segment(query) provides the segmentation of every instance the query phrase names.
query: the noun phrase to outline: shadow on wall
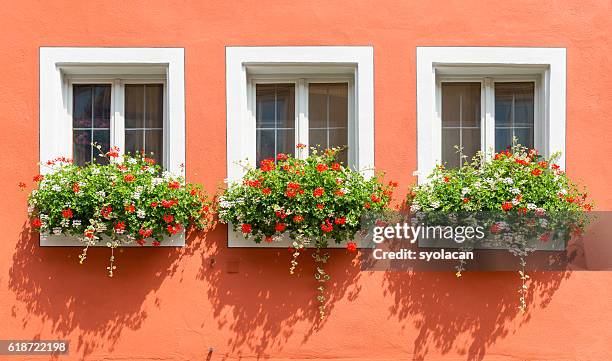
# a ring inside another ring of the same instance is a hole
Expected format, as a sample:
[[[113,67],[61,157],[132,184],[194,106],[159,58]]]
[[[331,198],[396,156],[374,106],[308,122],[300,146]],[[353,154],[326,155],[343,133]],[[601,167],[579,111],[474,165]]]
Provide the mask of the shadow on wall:
[[[528,308],[524,316],[518,308],[520,281],[518,272],[465,272],[459,280],[452,272],[387,272],[385,276],[385,294],[392,297],[394,301],[389,318],[395,317],[401,321],[412,322],[419,332],[414,340],[413,361],[426,361],[428,352],[445,354],[453,351],[465,355],[467,361],[479,361],[484,359],[488,347],[509,334],[521,325],[529,321],[531,310],[546,307],[559,287],[563,279],[569,277],[569,273],[559,272],[529,272],[531,279],[527,297]]]
[[[147,318],[147,311],[142,306],[146,299],[154,295],[166,277],[170,277],[178,270],[179,260],[186,254],[186,250],[173,248],[139,249],[120,249],[115,252],[117,263],[116,271],[121,277],[109,278],[106,274],[110,252],[106,247],[90,248],[85,264],[79,264],[78,258],[81,248],[42,248],[38,246],[38,235],[29,229],[27,223],[23,228],[13,256],[13,264],[9,271],[9,287],[21,302],[12,307],[12,316],[21,320],[24,330],[30,322],[43,322],[42,332],[51,331],[55,337],[71,339],[71,353],[79,353],[83,358],[100,348],[112,351],[123,330],[138,330]],[[43,337],[40,333],[31,336],[34,340]],[[138,257],[143,252],[148,252],[147,257]],[[159,300],[155,299],[156,306]]]
[[[311,249],[301,254],[298,260],[299,264],[294,275],[289,274],[291,255],[287,249],[227,249],[225,235],[227,227],[219,226],[209,238],[218,240],[202,253],[202,265],[198,277],[208,284],[208,301],[212,304],[216,326],[219,330],[228,329],[232,334],[227,340],[225,345],[218,345],[232,353],[232,357],[241,357],[245,349],[259,357],[268,357],[270,351],[281,349],[290,337],[302,337],[302,343],[307,342],[311,335],[333,318],[335,301],[345,298],[352,300],[358,296],[361,288],[357,285],[360,275],[359,266],[349,266],[357,258],[343,249],[331,250],[331,261],[325,267],[326,272],[333,277],[326,284],[326,312],[329,317],[319,320],[318,303],[315,299],[317,283],[314,278],[315,267]],[[301,322],[299,334],[294,334],[294,327]]]

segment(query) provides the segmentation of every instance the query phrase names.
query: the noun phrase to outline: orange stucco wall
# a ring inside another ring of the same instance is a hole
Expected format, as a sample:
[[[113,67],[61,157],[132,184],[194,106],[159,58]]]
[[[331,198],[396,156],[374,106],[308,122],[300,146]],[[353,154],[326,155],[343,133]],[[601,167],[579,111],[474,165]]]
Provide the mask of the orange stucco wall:
[[[317,322],[311,262],[304,260],[297,281],[289,276],[287,250],[226,249],[225,227],[221,226],[205,237],[195,237],[185,249],[131,249],[120,252],[116,279],[105,276],[107,249],[93,250],[85,266],[77,262],[78,249],[40,249],[26,226],[26,194],[16,186],[36,174],[38,157],[38,50],[40,46],[171,46],[186,48],[187,177],[213,191],[225,176],[225,89],[224,58],[226,45],[373,45],[375,54],[376,165],[407,189],[416,165],[415,47],[428,45],[515,46],[567,47],[567,166],[569,174],[587,184],[600,209],[612,209],[612,193],[608,189],[612,174],[611,155],[612,71],[612,3],[608,1],[269,1],[59,1],[46,5],[38,1],[4,1],[0,15],[0,68],[3,74],[0,89],[0,163],[2,167],[0,221],[0,339],[62,338],[72,340],[72,355],[60,359],[118,360],[331,359],[356,360],[612,360],[612,273],[602,272],[534,274],[528,314],[517,313],[517,275],[506,273],[471,273],[458,280],[450,273],[361,273],[344,250],[333,251],[330,315],[322,322]]]

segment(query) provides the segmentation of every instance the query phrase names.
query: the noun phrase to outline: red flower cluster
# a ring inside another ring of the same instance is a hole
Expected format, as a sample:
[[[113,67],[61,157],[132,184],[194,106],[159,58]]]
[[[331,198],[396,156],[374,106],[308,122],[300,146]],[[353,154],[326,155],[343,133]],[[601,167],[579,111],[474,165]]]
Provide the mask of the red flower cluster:
[[[111,148],[109,152],[106,153],[106,156],[113,158],[115,158],[119,157],[119,153],[120,149],[119,148],[115,146],[116,147]]]
[[[325,164],[318,164],[316,167],[317,171],[322,172],[326,171],[327,169],[328,171],[328,166]]]
[[[125,205],[124,210],[125,208],[125,211],[129,213],[133,213],[135,210],[135,206],[132,204],[128,204],[130,205]]]
[[[542,174],[542,170],[538,168],[536,168],[531,171],[531,175],[538,176]]]
[[[112,207],[110,206],[103,206],[100,212],[101,216],[108,219],[109,217],[110,219],[110,215],[112,212]]]
[[[348,242],[347,245],[347,250],[350,252],[355,252],[357,249],[357,244],[354,242]]]
[[[295,215],[293,218],[293,220],[294,222],[299,223],[303,221],[304,219],[304,217],[300,215]]]
[[[180,187],[180,183],[177,181],[172,181],[168,183],[168,188],[171,189],[179,189]]]
[[[65,218],[72,218],[73,216],[73,212],[69,207],[68,209],[62,210],[62,217]]]
[[[117,222],[114,227],[115,231],[121,231],[125,230],[126,227],[125,222],[119,221],[121,222]]]
[[[286,154],[282,153],[278,153],[276,159],[280,161],[283,161],[288,159],[288,156]]]
[[[163,219],[166,223],[170,223],[174,221],[174,216],[169,214],[165,214],[163,217]]]
[[[320,187],[318,187],[313,190],[313,196],[315,197],[319,197],[323,196],[324,192],[324,189]]]
[[[249,224],[242,224],[241,228],[242,232],[243,233],[247,234],[252,232],[252,226]]]
[[[502,203],[502,206],[501,206],[504,211],[508,211],[512,209],[513,205],[511,202],[506,202]]]
[[[166,200],[162,200],[161,203],[164,208],[171,208],[173,206],[178,205],[178,201],[175,199],[173,199],[168,201]]]
[[[344,225],[346,222],[346,218],[344,217],[339,217],[334,220],[334,222],[335,224],[340,225]]]
[[[78,193],[80,191],[80,187],[78,183],[74,183],[72,187],[72,189],[74,193]]]
[[[153,232],[153,230],[149,228],[147,229],[143,229],[141,228],[138,233],[143,238],[147,238],[151,236]]]
[[[279,232],[283,232],[287,227],[284,223],[277,223],[275,226],[275,231]]]
[[[265,172],[271,171],[275,169],[275,164],[273,159],[265,159],[260,162],[260,169]]]
[[[129,182],[133,182],[135,180],[135,176],[131,174],[127,174],[124,176],[124,180],[129,183]]]
[[[36,228],[40,228],[42,225],[42,220],[41,222],[40,218],[34,218],[32,221],[32,226]]]
[[[34,182],[39,182],[43,180],[44,178],[44,176],[39,174],[33,177],[33,179]]]
[[[166,228],[167,232],[172,235],[177,234],[182,228],[180,224],[174,224],[176,225],[168,224]]]
[[[328,220],[326,220],[325,223],[321,224],[321,229],[323,232],[328,233],[333,231],[333,227],[330,221]]]

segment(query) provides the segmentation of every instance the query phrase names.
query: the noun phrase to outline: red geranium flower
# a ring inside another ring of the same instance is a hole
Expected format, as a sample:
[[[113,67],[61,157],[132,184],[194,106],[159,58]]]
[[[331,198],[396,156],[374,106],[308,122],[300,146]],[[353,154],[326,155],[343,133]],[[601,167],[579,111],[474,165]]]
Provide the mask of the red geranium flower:
[[[338,163],[333,163],[331,168],[335,171],[337,171],[341,169],[341,165]]]
[[[377,203],[381,201],[381,198],[376,195],[377,194],[372,194],[370,197],[371,201],[375,203]]]
[[[153,231],[152,229],[143,229],[141,228],[138,233],[144,238],[150,237],[152,235]]]
[[[266,236],[265,238],[265,242],[270,243],[274,242],[273,241],[273,237],[271,236]]]
[[[92,229],[86,229],[84,232],[84,236],[91,239],[94,237],[94,230]]]
[[[269,188],[263,188],[262,191],[263,194],[267,195],[271,194],[271,189]]]
[[[447,176],[446,175],[443,179],[443,180],[445,183],[449,183],[450,182],[450,178]]]
[[[73,217],[73,213],[71,209],[69,207],[68,209],[62,210],[62,217],[65,218],[71,218]]]
[[[129,213],[133,213],[135,210],[135,206],[132,204],[130,204],[125,206],[125,211],[127,211]]]
[[[542,170],[538,168],[536,168],[531,171],[531,175],[538,176],[542,174]]]
[[[298,149],[302,149],[306,148],[306,145],[301,143],[300,143],[296,145],[297,150]]]
[[[542,168],[546,168],[548,167],[548,163],[544,161],[540,161],[539,163],[538,161],[538,166]]]
[[[324,233],[328,233],[333,231],[333,227],[329,220],[326,220],[325,223],[321,224],[321,229]]]
[[[107,156],[112,158],[116,158],[119,157],[119,148],[117,147],[113,147],[110,151],[106,153]]]
[[[316,167],[317,171],[322,172],[328,170],[328,166],[325,164],[318,164]]]
[[[156,247],[160,246],[160,242],[156,240],[152,242],[152,246]]]
[[[32,226],[38,228],[40,228],[42,225],[42,221],[38,218],[34,218],[32,221]]]
[[[154,201],[153,202],[152,201],[150,205],[153,209],[154,208],[158,206],[158,202]]]
[[[299,223],[303,221],[304,219],[304,217],[300,215],[295,215],[293,218],[293,220],[294,222]]]
[[[347,250],[350,252],[355,252],[357,249],[357,244],[354,242],[348,242],[347,245]]]
[[[323,195],[324,193],[324,189],[320,187],[316,187],[318,188],[314,189],[313,194],[314,197],[319,197]]]
[[[551,167],[553,170],[557,170],[560,169],[560,166],[556,164],[552,164]]]
[[[145,240],[143,239],[137,239],[136,242],[138,244],[141,246],[144,246],[145,244]]]
[[[117,222],[114,227],[115,231],[123,231],[125,228],[125,223],[120,221],[121,222]]]
[[[285,219],[287,215],[286,214],[284,211],[280,210],[279,210],[275,212],[275,215],[280,218],[283,219]]]
[[[252,226],[249,224],[242,224],[241,228],[242,232],[243,233],[247,234],[252,232]]]
[[[265,159],[260,162],[260,169],[265,172],[271,171],[275,169],[275,165],[273,159]]]
[[[501,206],[504,211],[510,211],[508,210],[512,209],[513,205],[511,202],[506,202],[502,203],[502,206]]]
[[[134,175],[130,174],[126,174],[124,177],[124,180],[129,183],[129,182],[133,182],[135,179]]]
[[[286,229],[286,225],[282,223],[277,223],[275,226],[275,230],[278,232],[282,232]]]
[[[174,225],[168,224],[166,228],[169,234],[173,235],[179,232],[181,228],[181,226],[180,224],[176,224]]]
[[[167,223],[170,223],[174,221],[174,216],[169,214],[167,214],[163,216],[163,220]]]
[[[466,197],[462,199],[463,204],[464,203],[468,203],[470,200],[470,198],[468,197]]]
[[[144,161],[150,165],[153,165],[157,162],[154,159],[145,157],[144,160]]]
[[[300,187],[301,186],[297,183],[293,182],[289,182],[287,185],[288,188],[293,189],[299,189]]]
[[[334,223],[340,225],[342,225],[346,223],[346,218],[344,217],[339,217],[335,219]]]
[[[74,183],[72,187],[72,189],[74,193],[78,193],[80,191],[80,187],[78,183]]]
[[[321,210],[324,209],[324,204],[319,203],[319,204],[316,205],[317,208]]]
[[[180,183],[177,181],[173,181],[168,183],[168,188],[173,189],[179,189],[180,187]]]
[[[283,161],[288,159],[288,156],[286,154],[282,153],[278,153],[276,158],[278,159],[276,160]]]
[[[126,165],[124,164],[119,164],[118,163],[117,168],[122,171],[126,171],[128,169]]]
[[[285,193],[286,197],[288,198],[292,198],[296,197],[297,193],[295,191],[291,190],[287,190]]]
[[[364,205],[364,208],[369,209],[371,208],[371,204],[368,202],[367,201]]]
[[[39,182],[43,180],[44,178],[44,176],[39,174],[33,177],[33,179],[34,182]]]
[[[340,197],[345,195],[345,194],[342,190],[338,190],[333,193],[337,196],[341,196]]]

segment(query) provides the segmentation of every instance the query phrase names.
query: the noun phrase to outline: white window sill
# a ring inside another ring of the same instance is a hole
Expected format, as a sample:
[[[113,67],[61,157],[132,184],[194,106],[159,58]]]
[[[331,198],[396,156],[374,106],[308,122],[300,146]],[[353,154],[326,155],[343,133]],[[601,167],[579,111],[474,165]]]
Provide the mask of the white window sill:
[[[282,248],[286,249],[293,246],[293,241],[287,234],[280,239],[270,243],[263,241],[259,244],[255,242],[253,238],[246,239],[242,233],[233,230],[231,224],[228,225],[228,248]],[[327,249],[345,249],[347,242],[337,243],[333,240],[329,240]],[[357,248],[364,248],[366,243],[360,235],[356,234],[354,241],[357,245]],[[305,248],[315,248],[315,242],[310,242]]]
[[[40,247],[85,247],[84,243],[80,242],[76,236],[60,235],[56,235],[41,233],[40,236]],[[185,247],[185,233],[184,231],[172,236],[164,238],[159,247]],[[119,247],[153,247],[152,243],[155,239],[147,238],[145,246],[141,246],[135,242],[132,242],[128,244],[123,244]],[[96,244],[90,247],[107,247],[107,237],[102,237]]]

